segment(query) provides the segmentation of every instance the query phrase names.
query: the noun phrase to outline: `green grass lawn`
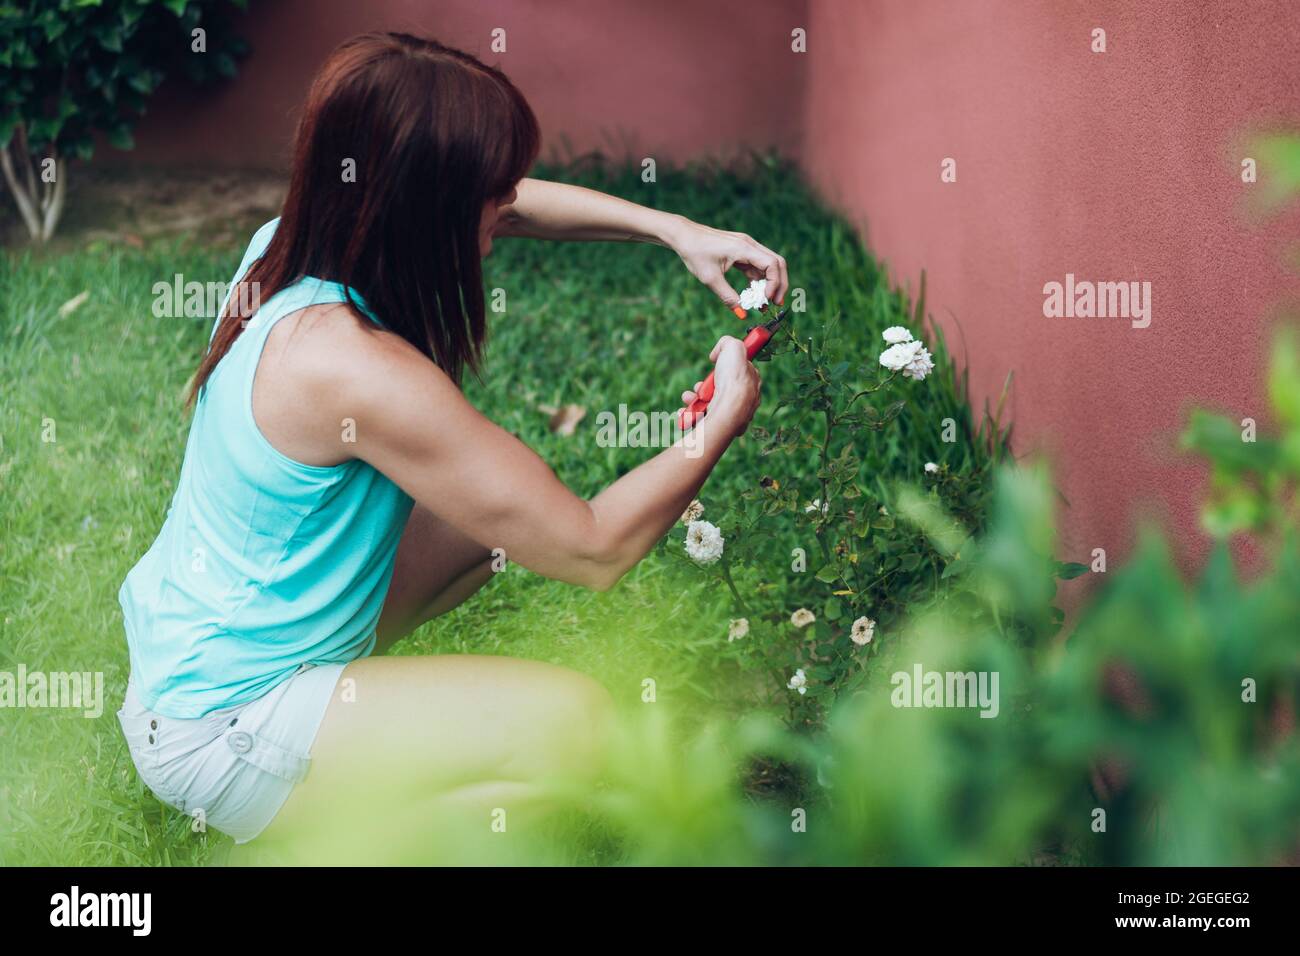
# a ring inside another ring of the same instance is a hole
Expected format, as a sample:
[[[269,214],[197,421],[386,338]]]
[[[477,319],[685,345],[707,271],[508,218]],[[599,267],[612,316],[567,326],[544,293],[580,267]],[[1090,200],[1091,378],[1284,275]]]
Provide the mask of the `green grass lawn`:
[[[127,680],[127,655],[116,596],[120,583],[158,531],[177,475],[188,421],[180,396],[206,341],[212,319],[158,319],[151,314],[152,286],[181,272],[187,280],[228,281],[243,247],[192,235],[147,240],[140,247],[68,237],[47,251],[13,248],[0,252],[0,670],[103,671],[107,704],[97,720],[60,710],[6,710],[0,717],[0,864],[197,864],[219,858],[223,837],[191,833],[190,820],[158,803],[136,778],[113,714]],[[745,328],[662,247],[619,244],[559,244],[502,240],[487,263],[486,286],[506,290],[507,311],[492,315],[486,374],[465,389],[475,404],[538,451],[577,493],[589,496],[651,454],[648,450],[598,447],[594,417],[601,410],[674,408],[679,392],[697,379],[716,336]],[[461,608],[414,634],[394,651],[401,654],[464,652],[513,655],[563,664],[594,675],[630,710],[641,705],[642,680],[654,678],[659,702],[699,718],[781,708],[727,637],[728,597],[671,556],[652,554],[610,593],[589,593],[512,567]],[[745,176],[702,170],[661,173],[658,184],[642,183],[636,171],[570,170],[563,176],[754,237],[787,256],[793,285],[806,290],[809,314],[836,315],[865,350],[879,351],[879,333],[906,304],[848,228],[815,203],[790,173],[762,163]],[[897,430],[862,440],[866,474],[915,473],[920,463],[937,456],[939,420],[969,414],[951,369],[942,369]],[[745,439],[722,462],[701,497],[735,495],[762,474],[756,441]],[[570,403],[587,408],[587,416],[571,436],[553,434],[543,407]],[[763,425],[781,393],[784,372],[778,360],[765,367]],[[59,307],[84,291],[89,298],[65,315]]]

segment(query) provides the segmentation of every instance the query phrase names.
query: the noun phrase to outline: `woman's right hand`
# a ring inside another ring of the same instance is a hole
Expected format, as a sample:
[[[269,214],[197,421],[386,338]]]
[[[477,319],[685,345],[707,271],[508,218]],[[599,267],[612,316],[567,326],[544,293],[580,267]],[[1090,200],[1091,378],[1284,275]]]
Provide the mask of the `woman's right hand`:
[[[337,321],[305,337],[312,347],[296,346],[295,356],[310,372],[302,391],[321,422],[336,422],[348,416],[361,423],[346,451],[372,465],[433,514],[488,550],[500,549],[506,559],[545,576],[593,588],[609,588],[675,525],[735,436],[744,432],[759,402],[759,378],[739,340],[724,336],[712,351],[716,389],[708,414],[692,433],[691,443],[676,440],[587,501],[577,496],[560,481],[545,462],[511,433],[485,418],[439,368],[407,342],[390,333],[376,333],[343,312]]]
[[[760,402],[761,378],[747,355],[743,342],[733,336],[723,335],[710,353],[710,360],[714,362],[714,394],[709,404],[708,416],[728,422],[733,435],[744,434]],[[682,393],[683,404],[688,406],[696,400],[698,391],[703,385],[702,381],[696,383],[695,388]]]

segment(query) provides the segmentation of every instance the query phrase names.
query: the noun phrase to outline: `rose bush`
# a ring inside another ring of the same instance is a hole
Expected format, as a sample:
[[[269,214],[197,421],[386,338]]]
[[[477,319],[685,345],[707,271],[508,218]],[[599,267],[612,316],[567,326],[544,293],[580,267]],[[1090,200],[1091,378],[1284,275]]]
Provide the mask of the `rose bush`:
[[[912,606],[952,589],[971,554],[973,537],[983,529],[989,502],[990,466],[1005,457],[1005,438],[995,417],[987,415],[977,431],[961,409],[949,413],[925,391],[937,364],[920,336],[924,313],[924,284],[914,312],[909,315],[902,300],[880,317],[891,322],[877,334],[837,315],[809,330],[807,313],[786,321],[763,357],[785,373],[775,407],[757,417],[745,440],[758,445],[760,469],[737,494],[725,484],[720,495],[707,486],[663,547],[685,557],[730,594],[734,616],[719,623],[719,638],[732,645],[740,667],[765,672],[764,690],[796,725],[817,726],[837,696],[862,684],[893,625]],[[913,510],[932,505],[947,515],[941,536],[930,535],[921,523],[900,521],[897,510],[916,486],[922,490]],[[868,474],[863,461],[884,459],[892,470]],[[920,409],[904,424],[900,417],[911,400]]]

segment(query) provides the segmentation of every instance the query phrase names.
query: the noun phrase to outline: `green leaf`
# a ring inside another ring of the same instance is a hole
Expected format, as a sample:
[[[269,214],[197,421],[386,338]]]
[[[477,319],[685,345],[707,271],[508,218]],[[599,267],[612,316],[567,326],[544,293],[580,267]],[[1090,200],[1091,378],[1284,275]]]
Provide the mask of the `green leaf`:
[[[102,48],[110,52],[117,53],[122,53],[123,49],[122,38],[120,29],[116,28],[102,30],[98,36],[99,44]]]
[[[945,580],[951,577],[965,573],[970,568],[970,562],[959,560],[954,560],[947,564],[941,576],[941,580]]]
[[[1281,421],[1294,427],[1300,425],[1300,352],[1294,331],[1284,328],[1277,334],[1272,351],[1268,381],[1270,399]]]
[[[1205,455],[1217,466],[1235,473],[1266,470],[1274,464],[1277,452],[1276,443],[1260,436],[1254,441],[1244,441],[1244,427],[1222,416],[1198,409],[1192,413],[1181,440],[1184,448]]]
[[[127,82],[130,87],[143,94],[149,94],[154,90],[157,84],[157,78],[151,71],[145,70],[140,70],[133,73],[127,78]]]
[[[893,402],[885,408],[883,419],[889,421],[897,417],[900,412],[906,407],[906,401],[901,400]]]
[[[122,150],[131,150],[134,146],[134,141],[130,128],[124,124],[121,124],[108,131],[107,137],[110,144],[116,148]]]

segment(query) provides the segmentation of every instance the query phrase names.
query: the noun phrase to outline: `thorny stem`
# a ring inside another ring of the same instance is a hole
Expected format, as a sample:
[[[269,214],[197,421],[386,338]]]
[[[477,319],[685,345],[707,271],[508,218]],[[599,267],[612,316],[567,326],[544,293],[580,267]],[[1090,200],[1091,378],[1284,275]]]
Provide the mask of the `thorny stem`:
[[[829,445],[833,427],[836,421],[829,407],[825,412],[827,427],[821,450],[821,470],[825,470],[827,465]],[[785,325],[784,329],[793,346],[811,359],[810,349],[795,336],[793,329],[790,325]],[[825,560],[829,562],[830,558],[830,552],[820,526],[815,530],[815,535]],[[822,493],[820,506],[825,508],[828,504],[828,495],[826,479],[821,479]],[[814,365],[814,371],[822,381],[826,381],[819,368]]]
[[[821,470],[824,474],[828,468],[830,442],[836,420],[830,409],[826,407],[824,414],[826,421],[826,428],[820,456]],[[823,533],[824,527],[820,520],[825,512],[818,518],[819,524],[815,534],[827,563],[831,559],[829,547]],[[821,480],[822,495],[819,504],[819,509],[829,509],[828,479],[824,476]]]
[[[719,569],[720,577],[728,587],[732,594],[738,609],[747,619],[752,613],[741,597],[730,575],[728,566],[724,563]],[[785,678],[780,669],[771,662],[767,648],[763,648],[760,652],[763,666],[778,687],[783,685]],[[688,558],[681,556],[681,560],[698,567]]]
[[[751,613],[735,585],[729,571],[728,563],[724,560],[719,569],[720,576],[731,592],[737,607],[746,617]]]
[[[846,405],[844,410],[847,411],[859,398],[877,391],[889,384],[898,376],[899,372],[894,370],[886,379],[881,381],[874,386],[862,390],[854,394]]]
[[[811,355],[808,347],[801,343],[799,339],[795,335],[792,326],[788,323],[783,326],[785,331],[792,344],[806,355]]]
[[[824,474],[828,472],[830,448],[834,429],[857,400],[880,390],[894,381],[900,373],[896,370],[875,385],[855,392],[838,414],[829,406],[823,409],[826,426],[820,450],[820,471]],[[730,573],[728,561],[724,560],[719,569],[719,575],[730,591],[737,608],[747,617],[751,614]],[[861,595],[871,588],[888,580],[895,571],[885,572],[863,588],[859,576],[859,569],[855,568],[853,585],[841,574],[837,576],[842,587]],[[825,527],[820,514],[816,520],[815,535],[825,560],[828,564],[832,559],[830,548],[824,533]],[[812,360],[810,345],[799,341],[790,325],[784,325],[784,331],[794,348]],[[784,678],[780,670],[772,664],[765,648],[762,654],[763,665],[780,686]],[[820,478],[821,493],[820,508],[829,508],[829,477]],[[822,368],[814,363],[813,373],[822,384],[831,384]],[[838,662],[843,663],[845,655],[837,650],[834,655]],[[789,706],[793,717],[796,702],[792,701]]]
[[[882,584],[897,572],[901,568],[896,568],[883,573],[868,583],[867,588],[870,589]]]
[[[761,650],[762,663],[775,683],[778,688],[783,686],[785,682],[784,675],[779,667],[771,662],[769,653],[766,647]]]

